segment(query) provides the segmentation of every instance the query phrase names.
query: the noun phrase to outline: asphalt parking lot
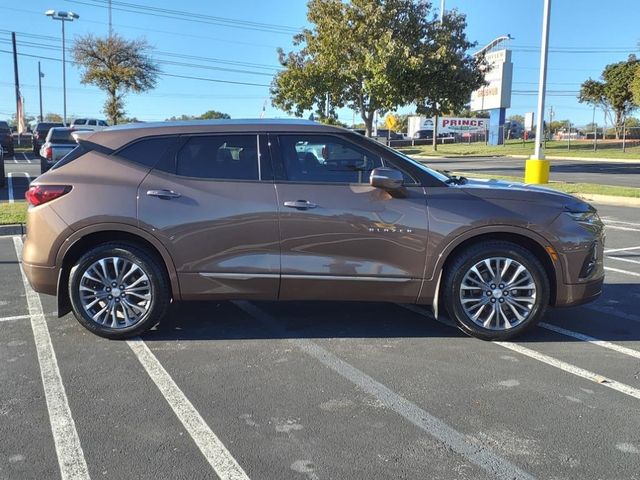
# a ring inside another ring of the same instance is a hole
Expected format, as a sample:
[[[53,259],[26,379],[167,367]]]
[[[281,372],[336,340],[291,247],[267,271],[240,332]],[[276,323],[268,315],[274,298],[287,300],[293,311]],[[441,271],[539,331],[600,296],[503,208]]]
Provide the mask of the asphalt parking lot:
[[[54,297],[36,295],[24,281],[18,260],[20,237],[0,238],[0,479],[84,478],[251,479],[431,478],[435,479],[518,478],[640,478],[640,209],[601,206],[600,211],[608,226],[605,293],[595,304],[549,312],[540,327],[514,342],[490,343],[466,337],[456,329],[432,319],[425,308],[386,304],[344,303],[263,303],[233,302],[175,305],[168,320],[140,339],[123,342],[105,340],[86,332],[70,315],[56,319]],[[26,173],[37,166],[24,161],[13,164]]]

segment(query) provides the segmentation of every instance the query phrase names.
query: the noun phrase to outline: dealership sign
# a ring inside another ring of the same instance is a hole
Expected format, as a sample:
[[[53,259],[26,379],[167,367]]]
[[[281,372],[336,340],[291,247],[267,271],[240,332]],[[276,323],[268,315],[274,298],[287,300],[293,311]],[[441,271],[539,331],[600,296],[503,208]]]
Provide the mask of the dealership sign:
[[[489,119],[483,118],[471,118],[449,117],[438,117],[438,133],[453,134],[458,134],[484,132],[489,128]],[[415,116],[411,116],[408,120],[408,135],[412,139],[417,131],[422,130],[433,131],[434,125],[434,118]]]
[[[510,107],[512,85],[513,65],[511,62],[511,51],[506,49],[490,52],[485,55],[485,60],[488,66],[485,76],[486,85],[477,90],[472,93],[470,107],[471,111],[478,111]]]
[[[483,131],[487,130],[489,127],[489,119],[477,118],[448,118],[439,118],[439,127],[438,129],[439,133],[469,133]]]

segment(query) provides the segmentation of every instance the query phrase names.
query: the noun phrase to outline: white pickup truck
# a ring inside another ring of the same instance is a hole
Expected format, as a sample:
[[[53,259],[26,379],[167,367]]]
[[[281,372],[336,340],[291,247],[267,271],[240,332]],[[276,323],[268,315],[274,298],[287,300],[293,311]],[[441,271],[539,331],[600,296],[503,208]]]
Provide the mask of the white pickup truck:
[[[73,132],[77,132],[80,130],[66,127],[55,127],[50,129],[45,141],[40,149],[41,165],[41,174],[50,169],[54,164],[77,146],[77,141],[72,135]]]

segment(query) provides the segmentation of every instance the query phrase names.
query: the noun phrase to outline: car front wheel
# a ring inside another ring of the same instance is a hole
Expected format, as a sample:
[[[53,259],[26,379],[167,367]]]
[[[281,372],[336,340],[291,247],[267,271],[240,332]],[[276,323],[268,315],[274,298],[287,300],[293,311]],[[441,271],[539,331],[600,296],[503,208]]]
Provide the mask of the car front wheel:
[[[100,336],[113,339],[122,339],[137,335],[151,328],[162,320],[166,314],[171,297],[167,275],[157,259],[135,246],[123,243],[110,243],[95,247],[80,258],[70,272],[69,295],[74,313],[79,323],[92,332]]]
[[[476,337],[487,340],[504,340],[520,334],[537,323],[542,317],[549,302],[549,281],[545,271],[539,260],[529,250],[510,242],[494,241],[475,245],[462,252],[453,262],[445,272],[443,297],[445,306],[450,315],[464,332]]]

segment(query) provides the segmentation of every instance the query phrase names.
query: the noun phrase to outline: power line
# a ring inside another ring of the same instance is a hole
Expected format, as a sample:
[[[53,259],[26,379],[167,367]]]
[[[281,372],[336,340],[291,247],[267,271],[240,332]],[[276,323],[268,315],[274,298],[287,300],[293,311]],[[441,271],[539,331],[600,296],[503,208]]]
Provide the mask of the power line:
[[[300,33],[300,29],[292,27],[274,24],[255,22],[215,16],[192,12],[140,5],[119,1],[112,1],[112,9],[131,13],[191,22],[216,25],[225,27],[259,31],[271,33],[290,35]],[[107,8],[105,0],[66,0],[73,3],[102,8]]]
[[[226,80],[210,78],[181,75],[172,74],[164,72],[160,72],[158,76],[165,77],[172,77],[219,83],[250,86],[268,87],[271,85],[265,84],[259,84],[255,83]],[[18,53],[19,56],[42,59],[54,61],[58,62],[62,62],[62,60],[57,58],[22,53]],[[7,53],[12,54],[12,52],[8,50],[4,50],[0,49],[0,53]],[[75,65],[75,61],[67,60],[68,65],[69,64]]]

